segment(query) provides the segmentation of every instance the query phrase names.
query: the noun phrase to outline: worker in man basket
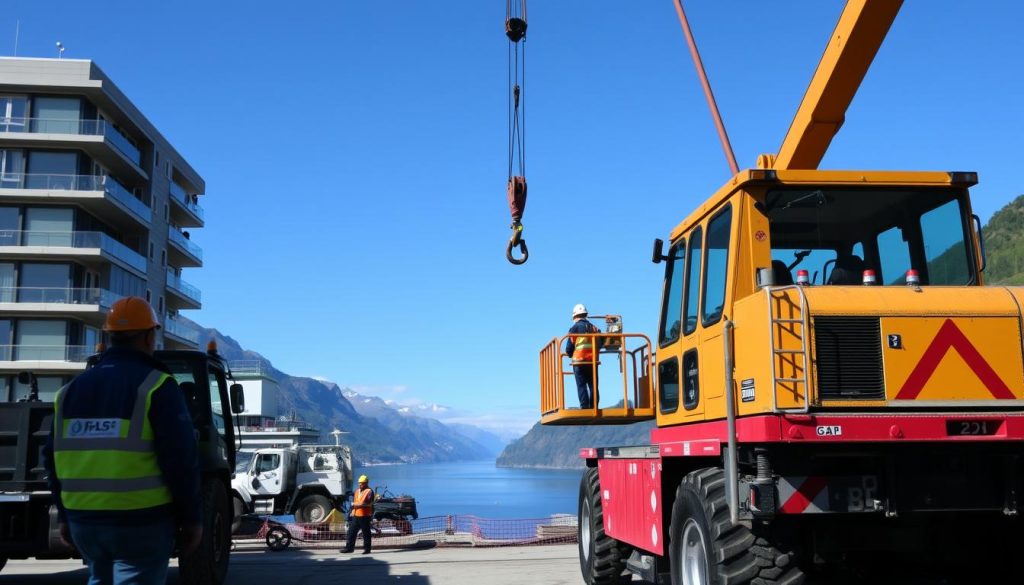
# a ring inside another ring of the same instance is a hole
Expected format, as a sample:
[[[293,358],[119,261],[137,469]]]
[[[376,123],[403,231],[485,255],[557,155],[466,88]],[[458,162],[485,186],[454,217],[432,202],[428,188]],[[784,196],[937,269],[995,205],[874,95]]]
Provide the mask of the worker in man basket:
[[[572,316],[574,323],[568,331],[569,335],[565,347],[565,353],[570,356],[576,382],[581,410],[593,408],[593,398],[595,394],[596,376],[596,353],[600,348],[600,337],[581,335],[599,333],[600,329],[587,320],[588,311],[583,304],[577,304],[573,307]]]
[[[59,391],[55,399],[53,426],[43,455],[58,512],[60,534],[65,543],[76,548],[90,569],[89,585],[139,584],[165,584],[169,560],[177,540],[181,556],[197,549],[202,538],[199,459],[191,419],[182,393],[168,368],[153,357],[159,323],[150,303],[139,297],[125,297],[113,303],[103,328],[109,334],[111,347],[101,355],[98,362]]]
[[[373,515],[375,495],[368,485],[368,478],[365,474],[358,477],[358,487],[353,496],[353,501],[348,526],[346,547],[340,552],[347,553],[353,553],[357,533],[361,531],[363,539],[363,549],[362,554],[371,554],[371,522]]]

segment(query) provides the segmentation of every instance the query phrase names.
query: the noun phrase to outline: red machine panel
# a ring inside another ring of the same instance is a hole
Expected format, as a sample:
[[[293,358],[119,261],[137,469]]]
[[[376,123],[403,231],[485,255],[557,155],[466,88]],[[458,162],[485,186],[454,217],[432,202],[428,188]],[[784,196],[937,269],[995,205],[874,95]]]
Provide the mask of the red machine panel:
[[[605,532],[609,536],[658,555],[663,554],[661,478],[661,459],[600,459],[598,464]]]

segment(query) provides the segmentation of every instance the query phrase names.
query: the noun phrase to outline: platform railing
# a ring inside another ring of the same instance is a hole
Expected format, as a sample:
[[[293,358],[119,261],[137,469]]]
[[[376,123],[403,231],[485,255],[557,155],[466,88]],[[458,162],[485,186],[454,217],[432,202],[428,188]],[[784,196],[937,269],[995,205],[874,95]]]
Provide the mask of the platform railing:
[[[598,348],[596,359],[583,366],[592,368],[594,382],[591,408],[584,409],[567,405],[565,395],[566,377],[572,379],[574,373],[571,357],[563,352],[563,347],[570,336],[566,335],[552,340],[540,351],[541,421],[546,424],[569,424],[566,419],[602,418],[610,422],[633,422],[654,417],[652,394],[653,382],[652,371],[653,355],[651,341],[644,334],[620,333],[595,333],[590,334],[572,334],[576,338],[590,338],[594,347]],[[620,377],[609,380],[607,375],[601,377],[599,366],[602,360],[618,359]],[[611,406],[601,407],[602,387],[606,398],[620,396],[611,389],[618,387],[621,391],[621,404],[617,403]]]

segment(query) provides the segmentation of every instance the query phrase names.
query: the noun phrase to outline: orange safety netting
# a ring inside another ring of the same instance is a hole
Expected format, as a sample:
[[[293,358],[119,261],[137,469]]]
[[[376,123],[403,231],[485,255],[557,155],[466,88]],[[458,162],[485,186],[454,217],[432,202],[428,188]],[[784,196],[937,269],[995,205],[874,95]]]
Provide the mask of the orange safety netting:
[[[411,548],[437,546],[468,546],[485,547],[575,543],[577,539],[577,518],[571,515],[559,515],[538,519],[490,519],[459,515],[421,517],[415,520],[401,520],[381,519],[373,522],[372,548]],[[291,541],[283,546],[318,547],[341,547],[345,544],[347,525],[342,516],[331,515],[322,523],[279,523],[267,518],[254,534],[234,534],[234,543],[239,546],[247,545],[279,547],[283,537]],[[361,535],[357,540],[357,547],[361,546]]]

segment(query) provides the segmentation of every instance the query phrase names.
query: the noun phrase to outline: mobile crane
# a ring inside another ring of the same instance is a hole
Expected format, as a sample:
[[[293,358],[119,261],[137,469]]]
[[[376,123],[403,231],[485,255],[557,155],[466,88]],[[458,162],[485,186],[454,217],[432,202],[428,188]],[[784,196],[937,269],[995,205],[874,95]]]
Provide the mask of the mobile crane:
[[[651,581],[678,584],[791,584],[836,567],[850,575],[887,558],[948,574],[964,570],[970,583],[1011,582],[1024,535],[1018,512],[1024,484],[1024,354],[1024,287],[984,286],[985,260],[980,219],[971,212],[969,190],[978,180],[973,172],[836,171],[817,168],[901,5],[900,0],[849,0],[777,154],[759,156],[757,168],[739,171],[670,232],[668,250],[656,239],[653,260],[666,265],[659,328],[654,340],[637,333],[596,333],[605,341],[618,338],[598,359],[621,366],[621,395],[613,376],[602,376],[591,409],[566,406],[564,337],[552,340],[540,353],[541,423],[548,425],[623,424],[655,419],[648,445],[581,448],[586,464],[579,495],[579,549],[582,574],[588,585],[624,582],[634,572]],[[598,402],[602,393],[617,403],[603,408]]]

